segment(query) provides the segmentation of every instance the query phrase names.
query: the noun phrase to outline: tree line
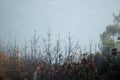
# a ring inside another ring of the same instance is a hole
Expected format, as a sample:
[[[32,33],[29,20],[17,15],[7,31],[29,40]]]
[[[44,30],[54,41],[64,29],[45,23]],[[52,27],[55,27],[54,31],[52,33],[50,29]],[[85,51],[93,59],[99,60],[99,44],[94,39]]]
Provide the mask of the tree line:
[[[120,14],[118,15],[112,15],[114,16],[114,20],[112,24],[107,26],[105,30],[100,36],[100,41],[101,41],[98,45],[99,50],[92,53],[91,44],[90,46],[90,50],[89,52],[82,50],[80,46],[79,41],[73,42],[73,38],[69,33],[69,35],[64,46],[61,44],[61,40],[58,38],[56,41],[52,42],[50,28],[47,34],[47,38],[45,39],[40,39],[40,37],[36,35],[36,31],[35,30],[33,38],[30,40],[30,44],[29,45],[27,41],[25,41],[24,45],[20,50],[19,46],[15,40],[13,45],[9,42],[4,50],[0,50],[0,80],[119,80],[120,78],[118,74],[120,74],[120,68],[119,70],[120,64],[120,50]]]

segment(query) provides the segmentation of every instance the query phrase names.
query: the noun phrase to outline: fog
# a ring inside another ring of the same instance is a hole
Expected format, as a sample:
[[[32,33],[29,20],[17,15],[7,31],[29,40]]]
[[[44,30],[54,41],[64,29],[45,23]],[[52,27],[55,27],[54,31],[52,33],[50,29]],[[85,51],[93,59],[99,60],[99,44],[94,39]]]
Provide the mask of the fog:
[[[90,39],[93,42],[99,42],[99,36],[103,31],[107,25],[112,23],[113,19],[112,13],[113,15],[113,13],[117,14],[118,13],[120,9],[120,4],[119,6],[120,1],[118,0],[72,0],[0,0],[0,36],[3,40],[5,44],[6,43],[10,40],[15,40],[15,38],[18,43],[23,43],[25,39],[29,41],[31,38],[35,30],[37,31],[37,35],[39,35],[42,37],[40,38],[45,37],[49,27],[51,28],[51,31],[54,39],[59,33],[61,37],[61,39],[63,39],[67,38],[68,34],[69,31],[75,39],[79,39],[84,46],[88,44]]]

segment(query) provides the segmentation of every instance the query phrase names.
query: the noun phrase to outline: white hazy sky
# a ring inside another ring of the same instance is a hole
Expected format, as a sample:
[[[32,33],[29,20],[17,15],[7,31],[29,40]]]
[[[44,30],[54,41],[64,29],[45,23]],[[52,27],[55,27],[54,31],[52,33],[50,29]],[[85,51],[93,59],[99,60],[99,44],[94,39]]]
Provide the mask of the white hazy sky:
[[[112,15],[113,13],[118,14],[120,9],[120,0],[0,0],[0,37],[3,42],[7,42],[8,40],[9,33],[11,30],[11,38],[14,39],[15,35],[18,42],[19,43],[24,42],[24,39],[27,39],[29,41],[33,34],[35,29],[38,32],[36,33],[42,37],[44,37],[45,36],[47,31],[50,25],[52,33],[55,39],[60,32],[61,38],[66,38],[67,35],[68,37],[68,32],[70,31],[72,36],[73,36],[80,39],[81,43],[85,44],[89,43],[89,40],[93,41],[91,42],[96,42],[99,40],[99,36],[103,31],[108,24],[112,24],[113,20],[113,16]]]

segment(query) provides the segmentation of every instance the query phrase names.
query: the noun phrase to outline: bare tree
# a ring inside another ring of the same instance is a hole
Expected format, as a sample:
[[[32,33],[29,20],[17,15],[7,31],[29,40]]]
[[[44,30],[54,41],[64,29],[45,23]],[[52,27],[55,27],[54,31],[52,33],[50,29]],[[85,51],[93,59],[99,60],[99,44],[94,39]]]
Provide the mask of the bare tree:
[[[36,60],[38,55],[38,51],[37,53],[39,40],[40,37],[37,37],[36,32],[36,31],[35,29],[33,39],[30,41],[31,45],[31,58],[34,60]]]

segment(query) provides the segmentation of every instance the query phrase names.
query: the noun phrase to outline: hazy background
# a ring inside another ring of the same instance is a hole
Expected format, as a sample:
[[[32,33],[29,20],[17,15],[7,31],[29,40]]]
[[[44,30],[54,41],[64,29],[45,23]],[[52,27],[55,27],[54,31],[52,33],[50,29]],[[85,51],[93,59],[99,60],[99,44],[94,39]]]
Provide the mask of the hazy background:
[[[113,13],[118,14],[120,9],[120,0],[0,0],[0,41],[3,43],[7,43],[9,39],[9,34],[11,39],[11,40],[15,40],[15,36],[16,38],[16,39],[19,44],[24,42],[25,39],[29,41],[31,38],[35,29],[37,32],[37,34],[44,38],[47,32],[49,27],[51,27],[52,35],[53,33],[53,38],[57,38],[56,37],[59,33],[61,37],[61,39],[67,38],[68,34],[69,30],[70,31],[72,36],[74,36],[75,39],[79,38],[81,44],[88,45],[89,41],[90,40],[91,40],[93,44],[99,41],[99,36],[103,31],[107,25],[112,23],[113,21],[113,17],[112,15]]]

